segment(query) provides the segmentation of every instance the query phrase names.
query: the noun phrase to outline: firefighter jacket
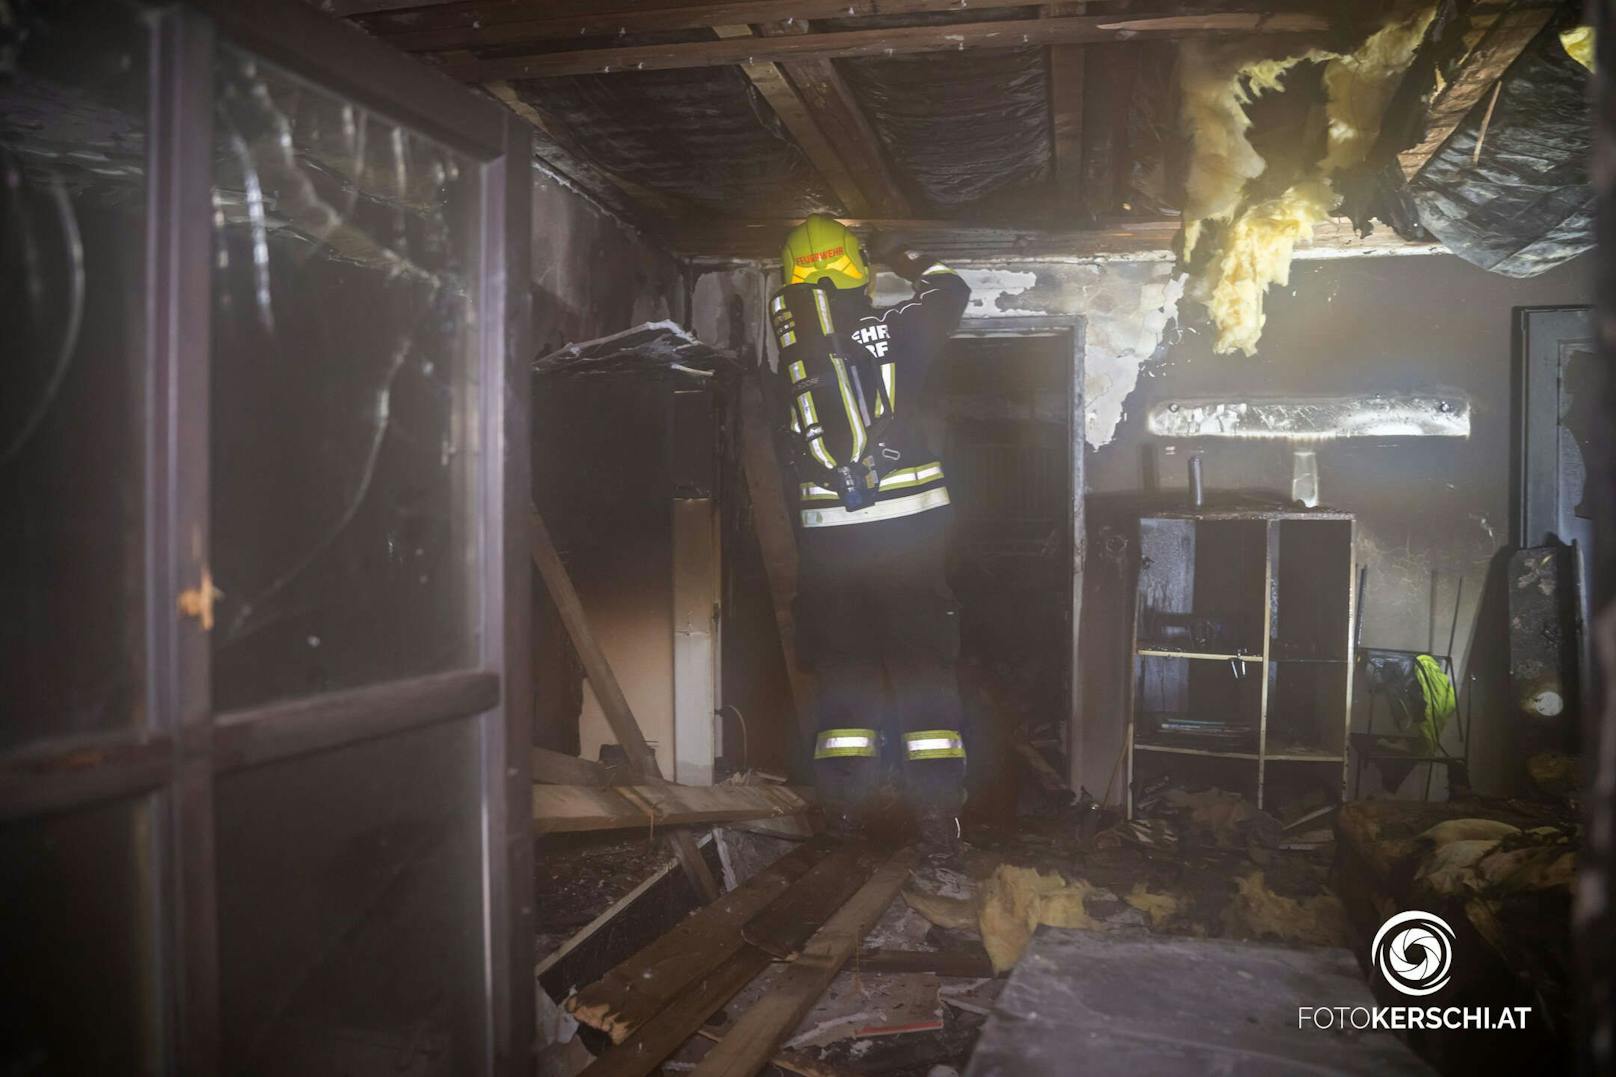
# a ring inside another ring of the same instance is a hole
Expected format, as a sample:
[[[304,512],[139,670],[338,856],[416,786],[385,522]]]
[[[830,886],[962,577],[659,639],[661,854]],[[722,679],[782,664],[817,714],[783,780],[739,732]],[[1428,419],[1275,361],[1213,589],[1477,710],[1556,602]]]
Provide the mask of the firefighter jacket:
[[[825,289],[812,297],[829,320],[859,354],[849,363],[836,362],[833,376],[813,377],[798,340],[809,336],[806,315],[792,313],[783,289],[771,302],[771,319],[781,355],[782,396],[789,396],[790,425],[800,447],[801,524],[806,528],[847,526],[905,517],[947,506],[949,498],[942,460],[925,435],[919,404],[927,373],[958,326],[971,290],[954,271],[939,263],[931,265],[916,279],[914,298],[885,309],[872,308],[862,290]],[[874,463],[867,503],[850,510],[827,476],[850,459]],[[830,427],[840,439],[826,435]]]

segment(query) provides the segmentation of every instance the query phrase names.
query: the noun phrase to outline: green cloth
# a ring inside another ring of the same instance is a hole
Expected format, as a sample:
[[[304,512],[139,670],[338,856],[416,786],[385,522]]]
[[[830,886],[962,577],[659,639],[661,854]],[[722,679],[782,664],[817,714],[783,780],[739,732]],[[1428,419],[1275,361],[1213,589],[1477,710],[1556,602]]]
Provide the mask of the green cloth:
[[[1454,687],[1438,661],[1429,655],[1418,655],[1415,664],[1415,673],[1424,701],[1424,716],[1414,727],[1422,740],[1427,754],[1439,754],[1442,736],[1448,722],[1456,712],[1456,695]]]

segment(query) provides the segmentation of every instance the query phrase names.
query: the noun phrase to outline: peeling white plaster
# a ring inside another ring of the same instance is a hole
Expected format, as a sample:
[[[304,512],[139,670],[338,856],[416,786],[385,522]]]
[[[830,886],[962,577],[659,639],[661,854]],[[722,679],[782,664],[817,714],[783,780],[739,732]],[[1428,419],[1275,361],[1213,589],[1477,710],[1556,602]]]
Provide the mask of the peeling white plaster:
[[[1021,261],[1015,269],[999,266],[968,266],[957,270],[973,290],[967,318],[1017,318],[1079,315],[1085,319],[1084,391],[1087,410],[1085,440],[1096,449],[1111,442],[1122,419],[1124,402],[1136,385],[1142,367],[1157,352],[1168,324],[1175,320],[1186,280],[1172,276],[1172,266],[1163,261],[1133,259],[1101,262]],[[882,305],[900,302],[912,293],[908,284],[890,273],[877,275],[876,302]]]

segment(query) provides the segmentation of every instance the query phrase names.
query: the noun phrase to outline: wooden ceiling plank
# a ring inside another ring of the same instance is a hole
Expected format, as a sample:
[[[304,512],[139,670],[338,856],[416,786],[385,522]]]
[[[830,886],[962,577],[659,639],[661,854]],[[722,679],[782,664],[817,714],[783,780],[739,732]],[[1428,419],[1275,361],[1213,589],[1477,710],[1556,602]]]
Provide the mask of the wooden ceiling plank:
[[[1556,8],[1516,7],[1500,16],[1464,62],[1459,71],[1435,98],[1428,111],[1426,131],[1419,143],[1397,155],[1404,177],[1411,179],[1420,171],[1482,98],[1503,75],[1556,12]]]
[[[837,133],[836,151],[843,156],[877,216],[909,217],[913,212],[903,188],[888,162],[880,141],[862,108],[831,60],[814,59],[780,65],[812,113],[819,117],[823,128]]]
[[[740,64],[742,71],[769,104],[799,147],[824,178],[847,212],[860,216],[872,215],[875,211],[861,184],[853,174],[846,158],[832,144],[826,131],[777,64],[770,62]],[[754,38],[751,26],[739,24],[712,27],[721,39]]]
[[[446,72],[467,82],[648,70],[658,70],[860,56],[881,56],[967,49],[1208,36],[1322,32],[1330,28],[1329,20],[1313,14],[1264,14],[1249,12],[1222,12],[1196,15],[1083,16],[903,27],[772,37],[724,38],[710,41],[603,48],[454,61],[444,64]]]
[[[978,226],[957,221],[937,220],[843,218],[854,229],[876,229],[897,236],[935,256],[956,259],[1024,259],[1147,255],[1168,256],[1180,223],[1176,218],[1134,221],[1087,228],[1058,229]],[[797,221],[785,217],[778,220],[680,221],[667,238],[673,252],[696,259],[759,260],[776,258],[781,237]],[[1439,244],[1408,244],[1388,229],[1378,229],[1370,237],[1358,238],[1348,220],[1332,220],[1316,228],[1311,245],[1314,249],[1377,253],[1439,253]]]
[[[514,45],[551,39],[702,28],[721,25],[770,25],[790,20],[924,14],[962,10],[960,0],[668,0],[643,0],[639,3],[587,4],[527,4],[501,0],[482,0],[476,4],[456,3],[398,13],[354,12],[374,32],[405,51],[429,51]],[[1028,0],[970,0],[969,8],[985,10],[1025,6]],[[357,0],[313,0],[324,9]]]
[[[348,17],[395,13],[417,8],[447,6],[452,0],[309,0],[311,6],[333,16]]]
[[[907,217],[915,215],[904,189],[889,164],[881,142],[864,111],[831,59],[812,59],[779,65],[822,130],[835,133],[833,151],[844,158],[870,209],[868,216]],[[756,29],[761,36],[771,37],[806,34],[809,30],[807,19],[797,18],[778,23],[760,24]]]

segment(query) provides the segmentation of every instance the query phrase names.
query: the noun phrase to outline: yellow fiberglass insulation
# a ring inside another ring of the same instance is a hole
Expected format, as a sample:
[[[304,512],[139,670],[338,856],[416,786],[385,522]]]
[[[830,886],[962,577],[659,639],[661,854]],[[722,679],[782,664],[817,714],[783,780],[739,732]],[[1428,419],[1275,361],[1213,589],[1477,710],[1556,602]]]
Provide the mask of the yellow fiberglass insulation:
[[[1375,141],[1385,108],[1412,59],[1435,12],[1432,6],[1393,19],[1348,55],[1312,49],[1286,57],[1255,58],[1223,46],[1186,45],[1181,70],[1185,121],[1192,142],[1184,212],[1184,259],[1193,268],[1189,294],[1204,304],[1216,329],[1215,351],[1254,353],[1264,325],[1263,301],[1270,284],[1286,285],[1295,247],[1311,238],[1315,227],[1329,218],[1336,202],[1331,176],[1363,161]],[[1247,183],[1263,174],[1266,164],[1247,138],[1251,123],[1245,107],[1256,93],[1283,91],[1283,74],[1301,62],[1324,62],[1327,128],[1325,153],[1308,174],[1277,195],[1254,201],[1247,199]],[[1214,249],[1198,253],[1209,220],[1223,224]]]

